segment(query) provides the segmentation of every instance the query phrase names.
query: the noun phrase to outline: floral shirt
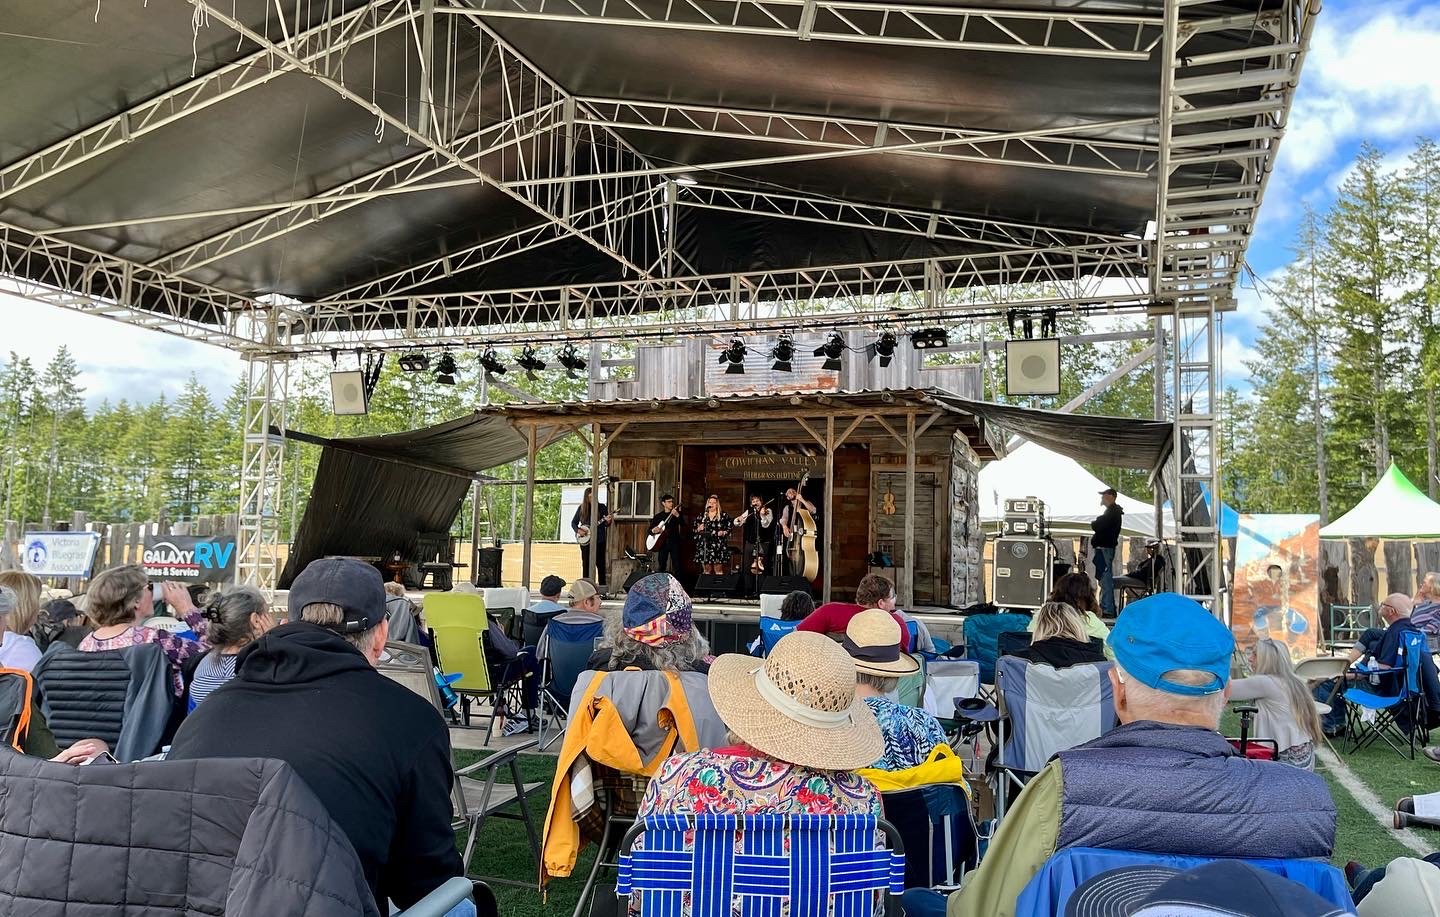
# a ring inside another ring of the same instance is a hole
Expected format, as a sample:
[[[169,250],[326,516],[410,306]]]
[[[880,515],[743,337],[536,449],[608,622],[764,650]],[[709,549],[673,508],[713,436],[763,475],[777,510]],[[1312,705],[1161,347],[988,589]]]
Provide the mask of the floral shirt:
[[[183,619],[199,638],[199,642],[177,635],[165,630],[137,624],[115,636],[102,639],[95,636],[93,632],[83,638],[77,648],[84,652],[98,652],[123,649],[147,643],[158,643],[169,661],[171,668],[172,689],[176,697],[183,696],[184,687],[180,669],[184,662],[209,650],[210,646],[205,638],[206,622],[199,609],[193,609]]]
[[[884,742],[884,750],[881,758],[872,767],[888,771],[903,770],[923,764],[935,746],[946,741],[944,731],[934,716],[922,709],[905,705],[884,697],[865,697],[865,701],[878,721]]]
[[[757,756],[743,748],[696,751],[669,757],[651,780],[640,805],[639,815],[664,814],[881,814],[880,796],[871,783],[854,773],[821,771]],[[638,893],[632,897],[629,912],[632,916],[639,913]],[[788,900],[781,903],[781,917],[789,914]],[[732,907],[735,917],[742,913],[738,899]],[[739,853],[741,841],[737,833],[736,849]],[[688,897],[684,912],[689,913]]]

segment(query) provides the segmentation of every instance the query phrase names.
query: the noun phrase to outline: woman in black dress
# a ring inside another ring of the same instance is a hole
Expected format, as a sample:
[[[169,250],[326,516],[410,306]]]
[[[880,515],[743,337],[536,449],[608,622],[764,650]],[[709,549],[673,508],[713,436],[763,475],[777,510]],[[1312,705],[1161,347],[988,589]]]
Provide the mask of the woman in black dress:
[[[712,494],[707,499],[704,512],[697,521],[695,527],[697,560],[706,574],[721,575],[726,574],[730,559],[729,539],[732,528],[732,517],[722,510],[717,496]]]

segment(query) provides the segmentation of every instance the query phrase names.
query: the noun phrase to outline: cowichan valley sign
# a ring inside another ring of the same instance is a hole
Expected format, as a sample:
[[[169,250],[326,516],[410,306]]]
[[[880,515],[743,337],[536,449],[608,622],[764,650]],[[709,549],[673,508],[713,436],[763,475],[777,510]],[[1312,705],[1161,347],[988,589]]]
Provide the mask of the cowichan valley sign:
[[[718,461],[717,472],[728,477],[739,477],[745,480],[797,480],[808,471],[813,474],[817,469],[819,460],[813,456],[790,454],[759,454],[755,455],[721,457]]]

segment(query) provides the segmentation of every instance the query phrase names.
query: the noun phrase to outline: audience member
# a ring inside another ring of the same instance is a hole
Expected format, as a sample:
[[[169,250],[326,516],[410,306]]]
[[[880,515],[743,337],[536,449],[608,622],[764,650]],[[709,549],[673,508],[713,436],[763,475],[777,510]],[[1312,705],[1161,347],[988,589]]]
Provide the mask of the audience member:
[[[268,603],[263,594],[256,587],[243,585],[212,593],[200,614],[207,622],[207,635],[212,647],[207,653],[193,657],[183,665],[182,674],[186,692],[186,709],[191,712],[216,689],[235,677],[239,652],[274,627],[275,622]]]
[[[406,596],[403,583],[385,582],[386,606],[390,628],[389,640],[420,645],[420,628],[414,605]]]
[[[405,909],[463,870],[452,830],[450,792],[453,779],[448,732],[441,716],[427,701],[374,669],[388,637],[383,582],[375,567],[346,557],[313,561],[293,581],[289,595],[289,622],[270,631],[240,652],[236,677],[185,720],[168,755],[171,761],[218,757],[278,758],[289,763],[319,797],[354,846],[382,913],[388,913],[386,898]]]
[[[1117,660],[1110,674],[1119,726],[1098,739],[1057,755],[1020,794],[996,833],[981,864],[948,903],[949,917],[1014,915],[1017,895],[1057,849],[1081,846],[1212,857],[1327,858],[1333,850],[1337,815],[1324,780],[1300,769],[1242,758],[1217,730],[1227,691],[1234,640],[1226,626],[1190,598],[1164,592],[1129,604],[1109,639]]]
[[[1430,854],[1423,858],[1398,857],[1385,866],[1369,869],[1354,861],[1346,864],[1345,871],[1359,917],[1405,917],[1440,914],[1440,854]]]
[[[1132,865],[1108,870],[1094,875],[1075,888],[1065,905],[1065,914],[1089,917],[1216,917],[1344,917],[1352,912],[1338,906],[1305,886],[1279,874],[1245,862],[1222,858],[1185,870],[1161,864]]]
[[[837,638],[844,633],[851,619],[856,615],[869,608],[880,608],[890,613],[902,628],[902,649],[908,652],[910,648],[909,631],[905,618],[896,612],[896,595],[893,583],[883,575],[869,574],[862,578],[856,590],[855,603],[829,602],[818,607],[797,626],[796,630],[831,635]]]
[[[8,587],[15,592],[18,602],[7,623],[7,631],[17,636],[32,636],[31,632],[35,625],[41,608],[43,585],[37,577],[19,570],[0,572],[0,586]]]
[[[1070,572],[1057,579],[1047,601],[1068,604],[1082,615],[1087,636],[1105,641],[1109,637],[1110,629],[1100,617],[1101,609],[1097,599],[1094,582],[1086,572]],[[1033,632],[1036,626],[1036,621],[1033,617],[1028,629]]]
[[[1379,607],[1379,614],[1386,626],[1383,630],[1379,628],[1367,628],[1348,654],[1351,662],[1355,663],[1367,657],[1371,659],[1373,667],[1381,669],[1403,667],[1403,634],[1408,631],[1413,632],[1418,631],[1409,616],[1412,609],[1412,600],[1401,593],[1392,593],[1385,598]]]
[[[1061,669],[1080,664],[1106,662],[1106,657],[1103,649],[1094,642],[1086,630],[1086,623],[1080,612],[1067,603],[1052,600],[1043,604],[1033,617],[1030,626],[1033,636],[1030,646],[1012,655],[1034,663],[1039,663]]]
[[[1287,646],[1279,641],[1263,638],[1246,651],[1253,676],[1232,680],[1230,701],[1254,701],[1257,709],[1254,737],[1275,740],[1279,748],[1279,762],[1314,771],[1314,750],[1324,738],[1314,700],[1308,688],[1295,674]]]
[[[551,573],[543,578],[540,584],[540,599],[522,613],[522,642],[527,646],[538,646],[546,625],[550,620],[566,611],[568,607],[560,602],[561,594],[566,585],[565,579]]]
[[[655,573],[642,578],[629,589],[620,617],[607,617],[606,631],[589,662],[589,668],[599,671],[611,671],[630,668],[679,672],[690,671],[709,673],[709,644],[693,625],[693,606],[690,598],[678,581],[671,574]]]
[[[1410,616],[1415,627],[1430,636],[1440,636],[1440,573],[1430,572],[1425,575],[1413,601],[1413,607]]]
[[[482,635],[482,643],[492,685],[503,686],[520,683],[522,710],[510,710],[501,707],[504,723],[500,734],[507,737],[538,730],[538,717],[533,715],[539,703],[538,662],[533,648],[523,646],[506,633],[498,618],[487,614],[487,626]],[[477,595],[481,593],[480,588],[470,581],[462,581],[454,584],[450,592]]]
[[[557,622],[565,624],[582,625],[597,623],[605,623],[600,613],[601,599],[593,584],[586,580],[582,579],[575,582],[572,587],[568,606],[560,606],[563,610],[546,618],[546,624],[539,637],[535,655],[538,660],[549,658],[548,642],[548,623]],[[547,577],[547,581],[552,579],[564,584],[560,577]]]
[[[895,691],[900,677],[920,671],[918,660],[901,651],[901,630],[891,616],[880,609],[868,609],[851,619],[841,645],[852,657],[856,671],[855,694],[862,698],[876,719],[884,744],[882,755],[869,767],[891,771],[904,770],[924,763],[935,746],[945,742],[944,731],[934,716],[922,709],[900,703],[888,696]]]
[[[205,638],[206,622],[191,601],[188,591],[180,583],[166,582],[162,588],[163,598],[178,618],[182,618],[199,638],[199,642],[160,629],[144,626],[143,622],[154,613],[154,594],[145,570],[140,565],[127,565],[104,570],[93,579],[88,590],[87,615],[96,626],[94,631],[82,639],[78,647],[82,652],[104,652],[152,642],[160,645],[172,667],[172,687],[177,698],[183,694],[182,666],[189,660],[209,648]]]
[[[42,654],[53,642],[61,642],[75,648],[93,630],[86,622],[83,613],[73,599],[57,598],[44,604],[30,633]]]
[[[815,609],[814,599],[808,591],[795,590],[787,594],[781,602],[779,617],[761,615],[759,622],[760,634],[747,647],[751,654],[762,656],[767,655],[781,638],[795,630],[800,622],[806,619]]]
[[[15,669],[29,673],[40,659],[41,651],[26,631],[15,632],[20,619],[22,601],[16,590],[8,585],[0,585],[0,634],[4,634],[0,646],[0,668]]]

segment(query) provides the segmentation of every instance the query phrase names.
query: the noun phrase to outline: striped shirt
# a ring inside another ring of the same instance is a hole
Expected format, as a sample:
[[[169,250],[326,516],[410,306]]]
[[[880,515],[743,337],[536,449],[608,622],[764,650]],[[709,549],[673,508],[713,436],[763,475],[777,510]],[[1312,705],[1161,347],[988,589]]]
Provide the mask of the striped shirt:
[[[213,691],[230,680],[235,676],[237,654],[210,653],[197,665],[189,689],[187,712],[192,711]]]

